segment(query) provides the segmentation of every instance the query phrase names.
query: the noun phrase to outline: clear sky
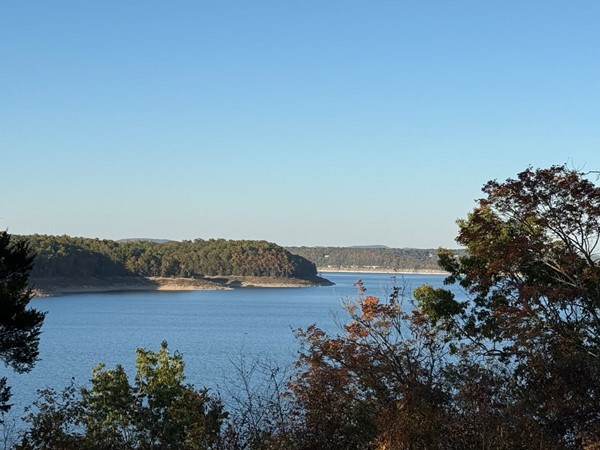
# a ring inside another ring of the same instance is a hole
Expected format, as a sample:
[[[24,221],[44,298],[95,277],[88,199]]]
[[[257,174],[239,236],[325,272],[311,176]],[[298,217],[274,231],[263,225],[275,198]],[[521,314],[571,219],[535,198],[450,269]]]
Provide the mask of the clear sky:
[[[541,167],[564,163],[577,168],[600,170],[600,3],[596,1],[363,1],[344,0],[263,1],[5,0],[0,3],[0,228],[16,234],[63,234],[114,239],[130,237],[264,239],[283,245],[353,245],[382,244],[394,247],[455,246],[456,219],[467,215],[486,180],[510,178],[528,166]]]

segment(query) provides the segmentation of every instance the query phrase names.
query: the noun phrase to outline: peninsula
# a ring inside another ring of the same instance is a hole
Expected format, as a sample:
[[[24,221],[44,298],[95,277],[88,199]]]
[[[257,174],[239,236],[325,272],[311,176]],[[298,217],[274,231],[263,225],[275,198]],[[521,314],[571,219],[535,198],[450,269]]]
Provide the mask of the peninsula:
[[[159,242],[148,240],[116,241],[64,236],[30,235],[22,237],[30,243],[32,251],[36,254],[31,280],[37,295],[50,295],[66,293],[144,290],[183,290],[228,289],[251,287],[295,287],[331,285],[329,281],[318,276],[315,264],[303,257],[294,254],[275,244],[263,241],[214,239],[177,242],[173,241]]]

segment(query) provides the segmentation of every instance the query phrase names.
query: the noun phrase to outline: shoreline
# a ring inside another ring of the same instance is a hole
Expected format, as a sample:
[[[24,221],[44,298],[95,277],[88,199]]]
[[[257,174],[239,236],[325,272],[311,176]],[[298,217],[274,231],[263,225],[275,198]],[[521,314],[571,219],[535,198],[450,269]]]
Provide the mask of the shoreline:
[[[311,279],[281,278],[271,277],[229,276],[215,276],[200,278],[129,277],[85,278],[72,278],[62,277],[39,279],[32,279],[31,284],[33,288],[34,297],[51,297],[72,294],[122,292],[181,291],[226,290],[253,288],[298,288],[307,287],[330,286],[335,284],[320,275],[330,273],[365,273],[399,275],[449,275],[441,270],[398,270],[378,268],[318,268],[318,275]]]
[[[172,291],[228,290],[243,288],[290,288],[311,287],[333,285],[330,281],[318,276],[311,279],[305,279],[266,277],[222,276],[215,276],[198,279],[193,278],[131,277],[85,278],[58,278],[32,279],[31,283],[35,297],[50,297],[71,294],[121,292]]]
[[[430,269],[408,270],[400,270],[377,268],[370,268],[366,267],[360,268],[334,268],[328,267],[326,268],[317,268],[319,274],[326,273],[365,273],[386,274],[411,275],[409,274],[420,275],[450,275],[447,271]]]

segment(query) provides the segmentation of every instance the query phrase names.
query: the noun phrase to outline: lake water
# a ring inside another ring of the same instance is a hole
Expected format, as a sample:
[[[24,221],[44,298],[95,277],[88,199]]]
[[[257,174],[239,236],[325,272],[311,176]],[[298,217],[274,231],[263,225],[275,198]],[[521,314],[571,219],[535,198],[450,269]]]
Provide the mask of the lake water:
[[[335,286],[308,288],[263,288],[222,291],[200,291],[82,294],[33,299],[30,306],[47,312],[40,341],[40,360],[29,374],[16,375],[4,367],[0,369],[0,375],[6,375],[13,390],[13,417],[20,417],[24,407],[33,401],[37,389],[45,387],[63,388],[74,377],[76,384],[87,384],[93,366],[103,361],[109,369],[120,363],[130,374],[134,372],[135,349],[139,347],[157,350],[164,339],[172,350],[178,350],[185,357],[187,381],[197,386],[204,386],[221,391],[225,382],[233,377],[234,367],[232,361],[238,360],[242,354],[249,359],[266,356],[282,364],[289,364],[295,360],[298,346],[292,330],[315,323],[322,328],[334,332],[345,317],[342,302],[356,297],[355,280],[363,279],[368,294],[383,297],[391,291],[395,281],[390,275],[355,273],[322,273],[324,277],[334,282]],[[412,289],[425,283],[441,287],[444,275],[411,275],[396,275],[395,283]]]

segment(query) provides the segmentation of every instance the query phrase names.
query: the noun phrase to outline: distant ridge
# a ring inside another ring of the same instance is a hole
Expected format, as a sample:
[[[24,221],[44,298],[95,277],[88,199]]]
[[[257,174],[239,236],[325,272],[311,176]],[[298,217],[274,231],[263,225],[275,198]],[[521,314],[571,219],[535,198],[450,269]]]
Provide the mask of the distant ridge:
[[[284,247],[290,252],[305,258],[315,263],[319,271],[325,272],[330,271],[346,271],[365,272],[369,271],[423,273],[432,273],[441,272],[438,262],[437,249],[395,248],[379,245],[370,246],[338,247]],[[465,250],[454,250],[458,254],[462,254]]]
[[[143,238],[142,238],[126,238],[124,239],[120,239],[115,241],[119,243],[136,242],[147,242],[160,243],[173,242],[177,242],[177,241],[166,239]]]
[[[390,247],[385,245],[358,245],[354,246],[347,247],[349,248],[353,248],[360,249],[362,248],[367,249],[390,249]]]

